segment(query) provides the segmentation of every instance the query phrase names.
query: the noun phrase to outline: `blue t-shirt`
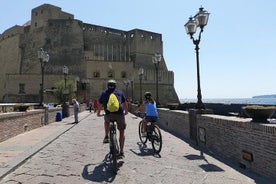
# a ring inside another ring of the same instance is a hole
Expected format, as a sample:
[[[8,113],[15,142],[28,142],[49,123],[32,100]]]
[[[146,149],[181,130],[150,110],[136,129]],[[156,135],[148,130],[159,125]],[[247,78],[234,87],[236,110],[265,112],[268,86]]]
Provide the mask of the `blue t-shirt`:
[[[148,102],[146,102],[144,103],[146,111],[146,116],[153,116],[157,117],[158,115],[158,113],[156,107],[156,103],[154,102],[155,103]]]
[[[103,104],[104,110],[106,115],[107,114],[112,113],[107,110],[107,105],[109,97],[112,92],[113,91],[108,90],[104,90],[106,91],[103,91],[100,97],[99,102],[99,103]],[[114,113],[119,114],[123,114],[123,110],[122,103],[123,103],[127,100],[126,99],[123,92],[119,90],[115,90],[113,93],[115,94],[119,102],[120,106],[118,111],[116,112],[111,112]]]

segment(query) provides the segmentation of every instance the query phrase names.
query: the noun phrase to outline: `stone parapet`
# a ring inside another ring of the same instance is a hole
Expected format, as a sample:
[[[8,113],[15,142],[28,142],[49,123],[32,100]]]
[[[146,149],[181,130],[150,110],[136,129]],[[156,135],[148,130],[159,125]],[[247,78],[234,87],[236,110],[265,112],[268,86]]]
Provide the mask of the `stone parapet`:
[[[216,154],[243,168],[252,171],[261,175],[275,179],[276,167],[276,122],[273,118],[270,123],[264,124],[251,122],[251,118],[243,118],[231,116],[225,116],[210,114],[201,114],[196,112],[196,110],[183,111],[179,110],[171,110],[164,108],[159,108],[158,111],[159,115],[158,124],[161,128],[170,132],[181,138],[186,139],[205,150],[209,151]],[[131,111],[135,109],[135,107],[131,107]]]
[[[0,142],[4,141],[10,138],[25,132],[48,124],[56,121],[56,118],[57,112],[62,112],[62,108],[51,108],[49,109],[39,109],[22,112],[18,112],[0,113]],[[73,116],[73,108],[72,105],[69,109],[69,114]],[[86,105],[82,104],[80,110],[80,111],[84,111],[86,107]]]

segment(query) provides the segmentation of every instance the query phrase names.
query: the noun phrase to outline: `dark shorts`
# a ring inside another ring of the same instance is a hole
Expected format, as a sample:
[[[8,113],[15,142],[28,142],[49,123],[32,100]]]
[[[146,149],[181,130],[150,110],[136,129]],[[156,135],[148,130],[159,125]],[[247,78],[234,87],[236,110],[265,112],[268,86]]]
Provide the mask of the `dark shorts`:
[[[117,126],[118,130],[122,130],[126,129],[126,127],[125,116],[120,114],[116,114],[111,113],[107,114],[104,117],[105,122],[110,122],[111,120],[115,120],[117,122]]]
[[[157,117],[155,116],[146,116],[145,119],[147,122],[157,122]]]

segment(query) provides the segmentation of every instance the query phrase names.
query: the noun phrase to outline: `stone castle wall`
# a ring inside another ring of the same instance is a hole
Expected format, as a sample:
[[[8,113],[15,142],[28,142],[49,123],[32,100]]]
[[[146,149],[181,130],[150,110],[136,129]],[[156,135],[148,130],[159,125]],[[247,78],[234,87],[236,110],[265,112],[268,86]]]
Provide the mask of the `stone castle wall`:
[[[126,92],[131,89],[131,98],[138,100],[138,95],[139,77],[137,72],[138,68],[143,67],[145,71],[145,75],[143,76],[144,90],[155,92],[155,85],[156,77],[154,73],[155,68],[152,62],[152,57],[157,51],[163,54],[162,35],[148,31],[136,29],[127,31],[84,23],[75,19],[73,15],[62,11],[61,8],[47,4],[32,9],[32,14],[31,21],[22,26],[15,26],[9,29],[2,34],[0,40],[0,51],[1,63],[5,68],[0,68],[1,77],[0,82],[0,87],[4,90],[0,90],[0,101],[7,102],[15,102],[23,99],[26,100],[28,96],[33,96],[33,99],[39,99],[41,67],[40,63],[37,57],[37,51],[42,48],[49,53],[50,59],[45,68],[45,88],[54,88],[54,81],[62,80],[62,69],[64,65],[68,67],[69,71],[69,78],[75,81],[77,86],[77,82],[85,81],[86,88],[82,89],[77,89],[77,97],[82,103],[99,95],[106,81],[111,78],[115,78],[121,84],[130,81],[129,89],[125,89],[124,85],[119,86]],[[172,71],[168,71],[164,57],[159,65],[158,79],[160,99],[164,97],[163,104],[169,101],[180,102],[174,88],[174,76]],[[25,88],[25,98],[17,98],[23,94],[17,94],[20,90],[20,85]],[[163,95],[163,91],[169,92]],[[46,76],[55,76],[55,78]]]

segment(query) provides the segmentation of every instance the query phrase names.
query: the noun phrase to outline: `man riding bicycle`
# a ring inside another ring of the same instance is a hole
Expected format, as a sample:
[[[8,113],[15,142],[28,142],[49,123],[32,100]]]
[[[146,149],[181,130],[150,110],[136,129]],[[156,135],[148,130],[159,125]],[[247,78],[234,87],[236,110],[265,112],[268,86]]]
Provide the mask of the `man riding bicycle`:
[[[125,115],[129,114],[128,113],[128,105],[125,96],[122,91],[118,90],[116,90],[116,81],[114,80],[109,80],[107,83],[107,90],[103,91],[100,97],[98,107],[97,116],[99,116],[103,106],[105,113],[104,119],[105,123],[104,122],[105,130],[105,137],[103,143],[108,143],[109,141],[109,137],[108,137],[110,121],[114,120],[116,121],[118,126],[117,127],[119,131],[119,136],[120,152],[119,157],[124,157],[124,148],[125,134],[124,132],[126,128]],[[112,93],[114,93],[117,98],[119,102],[119,107],[118,111],[114,112],[109,112],[111,111],[107,110],[107,105],[109,98]]]

